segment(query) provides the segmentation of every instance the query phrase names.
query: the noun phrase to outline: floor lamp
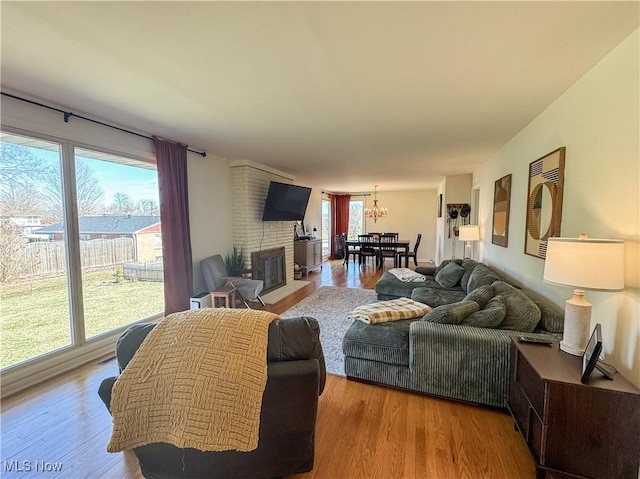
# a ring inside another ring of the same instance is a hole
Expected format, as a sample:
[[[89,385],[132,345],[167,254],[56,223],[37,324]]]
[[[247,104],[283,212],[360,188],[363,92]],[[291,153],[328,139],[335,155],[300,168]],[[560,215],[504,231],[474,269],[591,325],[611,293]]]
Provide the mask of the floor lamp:
[[[459,241],[465,241],[465,258],[472,258],[472,242],[478,241],[480,239],[479,226],[477,225],[469,225],[465,226],[461,226],[459,229]]]
[[[565,302],[565,318],[563,339],[560,344],[560,349],[570,354],[582,356],[589,338],[591,318],[591,304],[586,301],[584,290],[607,291],[619,291],[624,289],[624,242],[619,240],[589,239],[585,234],[577,238],[548,238],[543,280],[548,283],[574,287],[574,296]]]

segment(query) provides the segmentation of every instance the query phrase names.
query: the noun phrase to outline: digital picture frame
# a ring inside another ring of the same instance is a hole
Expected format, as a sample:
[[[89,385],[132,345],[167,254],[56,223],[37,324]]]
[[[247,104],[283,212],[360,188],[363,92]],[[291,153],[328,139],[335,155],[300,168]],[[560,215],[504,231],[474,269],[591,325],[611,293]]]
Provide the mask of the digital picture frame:
[[[613,378],[612,374],[599,359],[602,351],[602,340],[601,325],[597,323],[592,333],[583,355],[582,366],[582,371],[581,382],[585,384],[588,383],[589,377],[595,368],[604,374],[607,378],[612,380]]]

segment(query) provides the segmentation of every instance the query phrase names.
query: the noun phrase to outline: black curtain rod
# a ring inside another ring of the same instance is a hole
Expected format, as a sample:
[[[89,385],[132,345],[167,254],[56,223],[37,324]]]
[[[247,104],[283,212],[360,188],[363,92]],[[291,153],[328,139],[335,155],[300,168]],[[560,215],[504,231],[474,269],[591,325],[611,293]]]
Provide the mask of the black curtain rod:
[[[0,92],[4,96],[31,104],[37,106],[61,113],[63,114],[65,123],[69,123],[69,118],[74,117],[116,130],[143,138],[150,140],[154,139],[149,136],[109,124],[70,112],[22,97],[4,92]],[[202,157],[206,157],[206,152],[192,149],[187,147],[187,151],[201,155]]]
[[[341,195],[348,194],[351,196],[371,196],[371,194],[364,193],[362,194],[341,193],[339,193],[324,191],[323,189],[322,193],[324,194],[337,195]]]

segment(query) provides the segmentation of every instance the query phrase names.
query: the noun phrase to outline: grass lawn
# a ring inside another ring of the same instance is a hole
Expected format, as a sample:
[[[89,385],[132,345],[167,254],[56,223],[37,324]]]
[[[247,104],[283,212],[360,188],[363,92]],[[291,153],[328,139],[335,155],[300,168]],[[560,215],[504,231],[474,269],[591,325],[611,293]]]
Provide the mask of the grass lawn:
[[[65,276],[25,285],[2,287],[0,294],[0,349],[1,353],[0,367],[6,367],[71,344],[70,320],[68,296]],[[83,288],[86,336],[88,338],[159,312],[163,310],[163,282],[115,282],[113,271],[109,270],[83,274]]]

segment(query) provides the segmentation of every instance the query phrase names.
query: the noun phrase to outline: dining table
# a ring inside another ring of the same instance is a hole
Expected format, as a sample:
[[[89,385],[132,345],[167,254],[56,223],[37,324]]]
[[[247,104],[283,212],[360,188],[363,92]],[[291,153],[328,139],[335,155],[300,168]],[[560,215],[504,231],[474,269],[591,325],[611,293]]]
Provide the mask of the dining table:
[[[405,260],[405,267],[408,268],[409,260],[408,251],[409,253],[410,240],[397,240],[389,242],[389,241],[381,243],[379,240],[363,241],[355,239],[356,240],[347,240],[346,243],[347,247],[372,248],[379,251],[382,246],[386,248],[395,248],[398,252],[403,253]],[[400,261],[394,261],[394,265],[400,266]],[[378,265],[382,265],[380,259]]]

